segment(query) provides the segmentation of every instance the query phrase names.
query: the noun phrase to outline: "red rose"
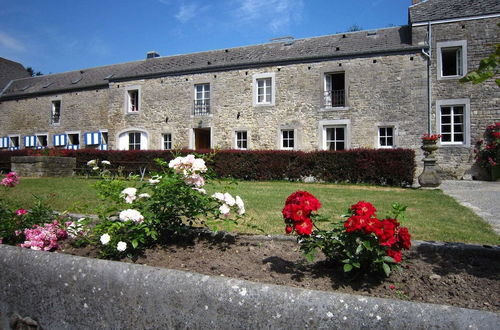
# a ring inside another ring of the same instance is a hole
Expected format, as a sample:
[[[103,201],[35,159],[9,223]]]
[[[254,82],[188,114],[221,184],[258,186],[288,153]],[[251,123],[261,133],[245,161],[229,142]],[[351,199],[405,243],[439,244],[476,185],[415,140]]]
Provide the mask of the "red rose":
[[[411,237],[406,227],[400,227],[398,233],[398,241],[401,245],[401,247],[407,250],[410,248],[411,244]]]
[[[285,203],[285,205],[294,204],[303,204],[304,209],[310,212],[313,211],[317,211],[320,207],[321,209],[321,204],[318,199],[316,199],[313,195],[306,191],[295,191],[297,192],[291,194],[287,199]]]
[[[288,234],[292,233],[293,229],[291,226],[287,225],[285,228],[286,235],[287,234]]]
[[[360,231],[364,229],[366,225],[368,218],[364,216],[358,216],[354,215],[347,219],[347,220],[344,224],[344,228],[346,228],[346,232],[349,232]]]
[[[307,218],[302,221],[298,223],[295,224],[295,231],[300,235],[309,235],[312,233],[313,225],[311,219]]]
[[[392,246],[395,242],[396,244],[395,231],[395,227],[396,227],[393,221],[390,221],[393,219],[385,219],[381,221],[381,225],[375,232],[379,240],[380,245],[385,246]]]
[[[306,211],[301,205],[295,204],[287,204],[289,205],[285,205],[284,209],[282,211],[283,216],[287,219],[291,219],[294,221],[302,221],[309,216],[310,212]]]
[[[391,257],[396,261],[394,262],[398,263],[402,261],[402,255],[401,251],[397,251],[390,249],[388,249],[387,254],[387,255]]]
[[[363,201],[359,201],[359,202],[351,206],[351,210],[355,215],[359,216],[363,216],[372,217],[370,216],[376,217],[376,213],[375,215],[376,210],[374,206],[371,203]]]
[[[366,220],[366,224],[364,228],[364,232],[368,234],[372,233],[376,233],[379,229],[381,225],[381,223],[378,219],[374,218],[369,218]]]

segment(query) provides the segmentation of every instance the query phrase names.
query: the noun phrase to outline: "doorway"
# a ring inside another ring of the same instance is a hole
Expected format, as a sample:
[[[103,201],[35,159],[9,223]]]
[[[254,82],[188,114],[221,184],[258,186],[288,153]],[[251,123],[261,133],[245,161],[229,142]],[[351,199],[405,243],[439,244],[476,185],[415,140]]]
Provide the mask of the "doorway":
[[[195,150],[210,149],[211,147],[211,129],[209,128],[194,128],[193,131],[194,131],[195,149]]]

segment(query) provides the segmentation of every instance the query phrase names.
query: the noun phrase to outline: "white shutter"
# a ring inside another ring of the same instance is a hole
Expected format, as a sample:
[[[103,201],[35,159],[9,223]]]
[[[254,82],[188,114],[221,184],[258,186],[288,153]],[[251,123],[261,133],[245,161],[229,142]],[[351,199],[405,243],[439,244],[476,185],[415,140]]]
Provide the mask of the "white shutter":
[[[141,150],[147,150],[148,148],[148,141],[146,133],[142,133],[141,131],[140,149]]]

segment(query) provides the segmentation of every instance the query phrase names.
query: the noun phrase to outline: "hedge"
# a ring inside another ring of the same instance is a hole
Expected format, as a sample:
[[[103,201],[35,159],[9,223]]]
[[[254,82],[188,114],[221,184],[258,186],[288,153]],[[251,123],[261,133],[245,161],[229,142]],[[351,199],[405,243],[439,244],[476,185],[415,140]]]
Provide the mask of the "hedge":
[[[404,186],[413,184],[415,170],[415,152],[410,149],[351,149],[342,151],[316,151],[312,152],[265,150],[248,151],[232,150],[224,150],[213,153],[208,159],[208,165],[213,168],[217,176],[223,178],[232,178],[244,180],[301,180],[307,177],[313,177],[316,181],[333,182],[364,183],[383,185]],[[0,169],[6,171],[8,167],[1,164],[10,164],[10,157],[15,156],[33,154],[40,154],[76,157],[77,161],[77,169],[88,169],[87,162],[92,159],[107,160],[112,163],[112,169],[116,171],[120,166],[124,173],[137,172],[141,169],[151,172],[160,170],[154,159],[161,158],[168,161],[174,158],[174,152],[162,150],[134,151],[104,151],[92,149],[73,150],[49,149],[33,151],[24,149],[19,151],[0,151]],[[194,152],[191,150],[180,150],[179,153],[183,155]],[[208,155],[212,152],[208,150],[196,153]]]

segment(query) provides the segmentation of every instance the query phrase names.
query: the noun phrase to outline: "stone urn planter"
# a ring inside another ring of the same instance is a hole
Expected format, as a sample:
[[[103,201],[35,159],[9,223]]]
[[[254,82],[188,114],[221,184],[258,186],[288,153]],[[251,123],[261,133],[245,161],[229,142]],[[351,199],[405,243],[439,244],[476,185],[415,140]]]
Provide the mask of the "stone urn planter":
[[[418,181],[421,187],[428,188],[434,188],[438,187],[441,183],[441,179],[437,171],[437,167],[436,165],[437,161],[434,153],[439,147],[437,143],[439,138],[438,134],[430,136],[427,135],[422,138],[422,144],[421,148],[424,152],[424,156],[425,156],[423,160],[424,164],[424,168],[422,174],[418,177]]]
[[[76,158],[70,157],[46,156],[13,156],[11,159],[11,170],[17,173],[18,176],[25,177],[68,177],[74,175],[74,170],[76,167]]]

